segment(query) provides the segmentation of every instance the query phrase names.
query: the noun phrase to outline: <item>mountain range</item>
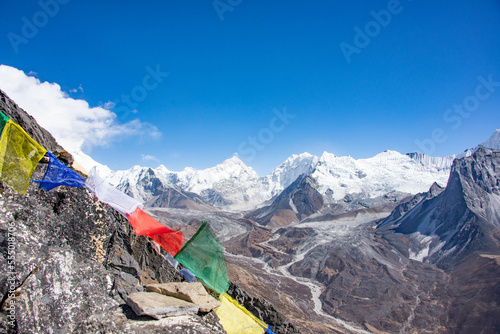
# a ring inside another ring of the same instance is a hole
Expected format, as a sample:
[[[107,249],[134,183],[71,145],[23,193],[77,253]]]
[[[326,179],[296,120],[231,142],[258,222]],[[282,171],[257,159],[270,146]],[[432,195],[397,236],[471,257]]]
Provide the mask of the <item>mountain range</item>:
[[[185,208],[201,210],[218,210],[238,212],[255,210],[269,205],[300,177],[307,176],[327,206],[336,203],[352,203],[349,208],[371,207],[375,199],[392,194],[399,198],[404,194],[408,195],[426,191],[435,182],[442,186],[446,184],[453,159],[471,155],[477,148],[467,150],[459,154],[443,157],[431,157],[423,154],[411,153],[405,155],[394,151],[386,151],[367,159],[355,159],[349,156],[339,157],[325,151],[320,157],[305,153],[291,156],[267,176],[261,177],[250,167],[246,166],[236,155],[214,167],[202,170],[196,170],[189,167],[179,172],[169,171],[164,165],[154,168],[135,166],[128,170],[115,172],[103,170],[110,183],[148,206],[159,207]],[[489,139],[479,145],[495,149],[500,148],[500,130],[497,130]],[[292,204],[289,209],[296,211]]]
[[[155,320],[147,316],[138,316],[126,302],[131,294],[143,292],[146,284],[187,281],[164,256],[159,247],[152,243],[148,237],[136,235],[129,221],[111,207],[98,200],[95,195],[84,188],[61,186],[46,192],[35,183],[30,183],[25,194],[19,194],[5,184],[0,182],[0,327],[0,333],[140,333],[144,334],[163,333],[181,334],[212,333],[226,333],[215,312],[201,312],[193,315]],[[73,164],[73,156],[57,143],[53,136],[0,90],[0,112],[19,125],[37,142],[52,152],[60,161],[68,166]],[[267,323],[273,324],[273,330],[278,334],[294,334],[299,332],[283,315],[276,311],[268,301],[252,297],[232,283],[227,293]],[[32,175],[32,179],[42,179],[50,165],[49,159],[41,159]]]

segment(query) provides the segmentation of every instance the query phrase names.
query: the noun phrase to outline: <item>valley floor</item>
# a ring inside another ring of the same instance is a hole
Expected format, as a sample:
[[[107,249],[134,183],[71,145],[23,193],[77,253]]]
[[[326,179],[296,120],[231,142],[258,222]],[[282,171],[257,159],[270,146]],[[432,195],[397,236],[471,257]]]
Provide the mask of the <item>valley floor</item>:
[[[463,323],[449,315],[452,309],[461,312],[467,310],[459,291],[468,284],[435,266],[410,259],[407,241],[403,236],[392,232],[381,232],[375,229],[376,222],[387,216],[391,212],[363,213],[329,221],[311,221],[273,230],[262,227],[248,220],[221,213],[204,213],[192,211],[187,215],[185,210],[150,208],[156,215],[165,217],[184,230],[195,221],[209,220],[225,247],[230,279],[255,297],[266,299],[281,313],[285,315],[303,333],[410,333],[419,332],[448,333],[453,326],[460,328],[457,332],[474,333],[468,322]],[[478,269],[500,273],[496,257],[485,256],[479,259],[485,262]],[[495,287],[495,283],[487,282],[485,286]]]

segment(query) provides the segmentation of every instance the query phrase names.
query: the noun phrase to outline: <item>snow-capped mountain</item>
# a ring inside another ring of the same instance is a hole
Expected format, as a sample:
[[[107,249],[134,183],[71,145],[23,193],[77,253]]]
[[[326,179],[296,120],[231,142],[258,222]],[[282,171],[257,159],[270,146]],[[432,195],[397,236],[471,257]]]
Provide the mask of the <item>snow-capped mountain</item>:
[[[435,182],[442,185],[446,184],[450,167],[454,157],[435,158],[411,155],[404,155],[395,151],[386,151],[371,158],[357,160],[349,156],[338,157],[326,152],[321,156],[311,176],[319,185],[318,191],[330,202],[340,201],[347,195],[359,194],[364,198],[374,198],[395,191],[413,194],[425,191]]]
[[[210,205],[230,210],[248,210],[261,205],[277,196],[301,175],[308,175],[318,183],[318,191],[329,202],[341,200],[347,195],[357,194],[367,198],[377,197],[393,191],[398,191],[413,194],[427,190],[433,182],[445,185],[453,157],[428,159],[420,156],[414,158],[394,151],[387,151],[372,158],[357,160],[349,156],[339,157],[326,152],[320,157],[306,153],[292,156],[267,176],[260,178],[252,168],[247,166],[237,157],[233,157],[214,167],[203,170],[187,168],[180,172],[173,172],[162,166],[155,169],[135,166],[129,170],[112,173],[108,179],[110,183],[144,203],[157,194],[160,188],[164,189],[176,187],[185,191],[197,194]]]
[[[300,176],[304,174],[310,174],[319,161],[319,157],[307,153],[303,153],[299,155],[291,155],[288,159],[275,169],[270,175],[266,176],[267,185],[269,184],[272,196],[278,194],[294,182]]]
[[[350,156],[339,157],[325,151],[320,157],[306,153],[291,156],[267,176],[261,177],[250,167],[245,165],[236,155],[214,167],[202,170],[198,170],[188,167],[179,172],[170,171],[162,165],[155,169],[135,166],[129,170],[110,173],[107,181],[144,203],[163,189],[174,188],[199,195],[207,203],[220,209],[240,211],[254,209],[270,203],[302,175],[308,175],[317,185],[317,191],[323,196],[326,203],[334,203],[353,196],[359,199],[367,199],[380,197],[392,192],[415,194],[427,191],[434,182],[442,186],[446,185],[453,159],[471,155],[477,149],[464,151],[460,154],[443,157],[431,157],[423,154],[411,153],[405,155],[398,152],[389,150],[367,159],[355,159]],[[497,130],[490,139],[480,144],[490,148],[500,147],[500,130]]]
[[[269,198],[268,189],[264,182],[251,167],[246,166],[239,158],[233,157],[214,167],[202,170],[196,170],[189,167],[180,172],[170,171],[162,165],[155,169],[145,167],[135,166],[129,170],[112,173],[108,178],[109,182],[140,201],[146,202],[163,190],[171,188],[177,188],[187,192],[198,194],[208,204],[232,210],[240,210],[248,206],[255,206]]]

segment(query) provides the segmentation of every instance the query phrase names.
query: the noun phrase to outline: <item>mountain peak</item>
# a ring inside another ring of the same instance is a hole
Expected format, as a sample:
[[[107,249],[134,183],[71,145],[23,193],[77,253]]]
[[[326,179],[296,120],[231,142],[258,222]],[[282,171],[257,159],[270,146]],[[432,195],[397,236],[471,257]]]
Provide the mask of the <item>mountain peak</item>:
[[[380,158],[383,159],[395,159],[400,158],[404,155],[397,151],[391,150],[386,150],[374,156],[372,159]]]
[[[320,157],[319,158],[319,162],[322,163],[334,163],[334,161],[338,158],[335,154],[324,151]]]
[[[307,152],[303,152],[305,153],[297,154],[293,154],[288,158],[279,166],[274,170],[286,169],[292,166],[294,169],[295,167],[294,166],[301,164],[314,164],[318,158],[315,156]]]
[[[296,159],[298,158],[299,159],[305,159],[312,158],[315,156],[307,152],[304,152],[298,155],[294,154],[290,157],[292,157]]]
[[[494,133],[491,135],[489,139],[479,144],[481,146],[492,149],[500,149],[500,129],[496,129]]]
[[[169,172],[168,168],[167,168],[162,164],[158,166],[155,170],[166,174],[167,173]]]
[[[245,167],[249,167],[236,155],[234,155],[234,156],[225,160],[220,164],[222,165],[239,165]]]
[[[322,159],[325,158],[335,158],[336,156],[335,154],[327,152],[328,151],[324,151],[321,156],[320,158]]]

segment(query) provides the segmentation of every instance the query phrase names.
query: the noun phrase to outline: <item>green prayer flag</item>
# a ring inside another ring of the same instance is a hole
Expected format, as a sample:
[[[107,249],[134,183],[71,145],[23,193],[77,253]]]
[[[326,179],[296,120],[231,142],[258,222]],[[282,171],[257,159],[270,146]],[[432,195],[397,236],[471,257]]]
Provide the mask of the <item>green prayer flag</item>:
[[[0,136],[6,124],[9,120],[9,118],[4,114],[0,111]]]
[[[218,240],[210,226],[204,221],[202,225],[196,233],[175,256],[175,259],[182,264],[194,274],[195,274],[202,283],[209,288],[221,294],[226,293],[230,283],[228,277],[227,269],[224,254],[224,249]]]

